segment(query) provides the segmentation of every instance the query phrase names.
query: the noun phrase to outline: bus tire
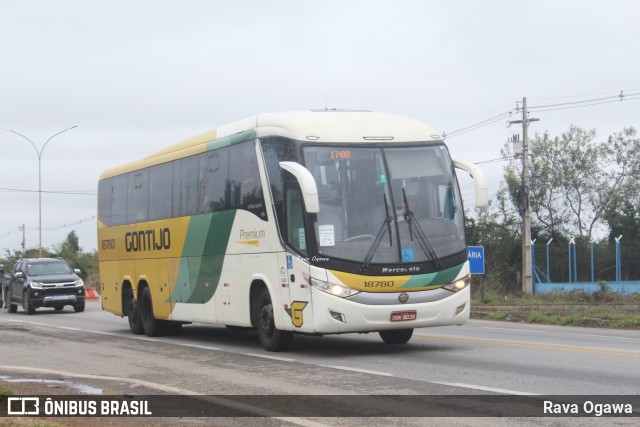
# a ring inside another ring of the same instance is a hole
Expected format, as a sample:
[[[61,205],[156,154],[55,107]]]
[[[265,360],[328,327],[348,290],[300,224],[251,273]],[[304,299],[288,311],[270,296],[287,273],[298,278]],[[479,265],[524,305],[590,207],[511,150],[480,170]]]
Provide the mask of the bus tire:
[[[141,335],[145,333],[142,323],[140,309],[140,305],[130,294],[130,298],[127,304],[127,313],[128,321],[131,332],[135,335]]]
[[[160,336],[165,334],[168,327],[168,321],[164,320],[156,319],[153,312],[153,306],[151,292],[148,287],[144,287],[140,300],[140,314],[141,320],[145,334],[150,337]]]
[[[293,337],[292,331],[284,331],[276,329],[274,321],[274,315],[272,303],[268,289],[265,286],[262,290],[258,299],[258,303],[257,307],[258,313],[258,332],[261,343],[264,349],[271,352],[284,351],[290,347]]]
[[[413,333],[413,328],[408,329],[389,330],[379,331],[379,334],[383,341],[388,344],[402,344],[407,343],[410,339]]]

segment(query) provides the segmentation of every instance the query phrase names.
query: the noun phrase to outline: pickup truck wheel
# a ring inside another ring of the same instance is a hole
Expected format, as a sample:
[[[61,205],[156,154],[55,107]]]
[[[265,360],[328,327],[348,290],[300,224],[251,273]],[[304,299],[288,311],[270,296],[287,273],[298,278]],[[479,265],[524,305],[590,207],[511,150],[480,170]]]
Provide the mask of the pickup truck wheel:
[[[12,303],[11,300],[11,296],[8,288],[4,288],[4,299],[6,308],[9,314],[10,313],[16,313],[17,311],[17,305]]]
[[[59,311],[58,312],[63,310],[64,308],[64,306],[60,305],[56,305],[58,306],[54,306],[55,311]]]
[[[22,304],[24,312],[28,315],[31,315],[35,313],[35,308],[31,305],[28,291],[23,292],[23,300]]]
[[[76,313],[81,312],[83,312],[85,309],[85,302],[83,299],[81,302],[77,302],[74,306],[74,310]]]

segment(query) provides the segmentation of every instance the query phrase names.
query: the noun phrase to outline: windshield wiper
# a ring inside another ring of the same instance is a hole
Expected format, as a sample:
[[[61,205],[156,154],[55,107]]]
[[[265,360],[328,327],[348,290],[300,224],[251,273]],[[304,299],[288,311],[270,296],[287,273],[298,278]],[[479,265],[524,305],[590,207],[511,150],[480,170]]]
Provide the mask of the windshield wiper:
[[[440,269],[442,265],[429,240],[419,224],[413,213],[410,209],[406,195],[405,188],[402,189],[405,207],[404,217],[409,227],[410,236],[410,240],[413,241],[413,229],[414,225],[418,242],[427,256],[431,257],[437,268]]]
[[[391,225],[393,218],[389,213],[389,209],[386,194],[383,194],[384,200],[385,205],[386,217],[377,234],[368,252],[360,269],[361,273],[362,272],[366,271],[371,261],[381,242],[385,229],[385,225],[389,236],[389,243],[392,247]]]

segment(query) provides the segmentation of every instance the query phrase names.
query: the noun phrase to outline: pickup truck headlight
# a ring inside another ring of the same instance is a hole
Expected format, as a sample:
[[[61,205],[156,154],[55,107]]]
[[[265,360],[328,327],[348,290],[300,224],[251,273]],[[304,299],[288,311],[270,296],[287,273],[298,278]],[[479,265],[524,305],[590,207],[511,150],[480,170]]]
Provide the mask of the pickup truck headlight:
[[[449,284],[443,287],[443,288],[453,292],[458,292],[462,290],[470,284],[471,280],[471,276],[470,274]]]
[[[42,283],[40,282],[31,281],[27,284],[33,289],[42,289]]]
[[[329,283],[318,279],[310,278],[311,285],[318,289],[322,291],[339,297],[344,298],[354,295],[360,292],[360,291],[341,285]]]
[[[84,283],[82,279],[78,279],[77,281],[76,279],[75,286],[78,287],[84,286]]]

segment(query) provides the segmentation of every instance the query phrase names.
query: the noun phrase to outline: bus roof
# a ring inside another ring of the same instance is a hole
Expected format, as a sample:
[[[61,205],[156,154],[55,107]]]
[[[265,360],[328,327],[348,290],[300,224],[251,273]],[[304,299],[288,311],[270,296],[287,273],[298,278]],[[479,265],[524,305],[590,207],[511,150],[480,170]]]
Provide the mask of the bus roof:
[[[377,112],[334,110],[306,110],[300,111],[261,114],[220,127],[190,138],[156,152],[145,158],[106,170],[102,175],[101,179],[203,152],[237,142],[267,136],[281,136],[297,140],[321,143],[356,143],[424,141],[437,140],[441,138],[437,131],[419,121],[401,116]]]

